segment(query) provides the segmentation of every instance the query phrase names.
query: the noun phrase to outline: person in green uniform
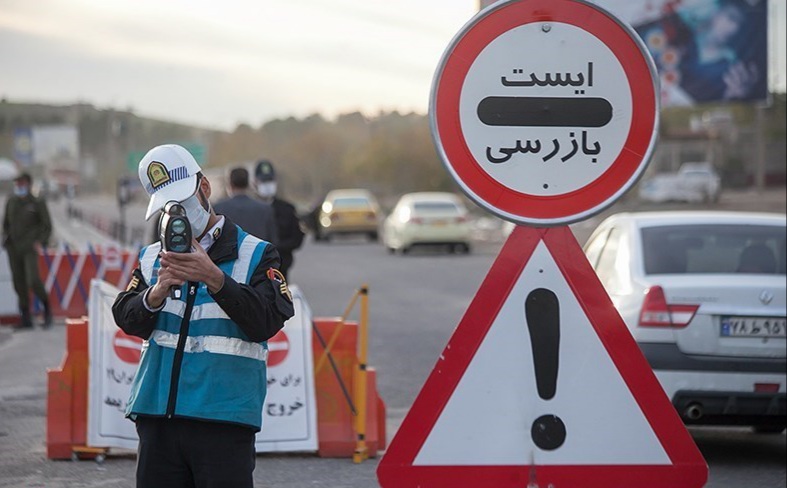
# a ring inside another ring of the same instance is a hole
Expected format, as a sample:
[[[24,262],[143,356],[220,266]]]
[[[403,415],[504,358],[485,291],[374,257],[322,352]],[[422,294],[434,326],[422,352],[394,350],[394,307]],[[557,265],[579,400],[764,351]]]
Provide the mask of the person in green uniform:
[[[20,328],[32,328],[30,308],[30,289],[44,306],[44,327],[48,328],[52,322],[51,310],[47,294],[40,277],[38,262],[39,251],[46,245],[51,235],[52,227],[49,213],[45,201],[36,197],[31,194],[32,177],[28,174],[24,172],[14,180],[14,194],[7,200],[3,224],[3,242],[7,252],[15,290],[18,296],[21,319]]]

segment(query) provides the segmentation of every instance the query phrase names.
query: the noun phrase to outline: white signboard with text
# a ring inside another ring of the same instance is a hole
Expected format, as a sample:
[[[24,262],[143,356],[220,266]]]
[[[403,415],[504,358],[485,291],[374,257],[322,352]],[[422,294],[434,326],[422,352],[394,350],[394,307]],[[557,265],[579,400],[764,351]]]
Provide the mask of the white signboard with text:
[[[263,431],[256,436],[256,452],[270,452],[317,451],[317,419],[311,336],[312,313],[301,292],[296,286],[292,286],[296,315],[286,323],[284,330],[268,342],[270,351],[268,362],[268,384],[263,416]],[[112,303],[119,292],[114,286],[99,280],[92,280],[89,301],[89,377],[88,442],[89,446],[136,449],[138,440],[133,422],[125,418],[124,413],[142,348],[143,340],[125,334],[115,325],[111,310]]]
[[[629,26],[586,0],[509,1],[496,3],[475,17],[457,34],[443,56],[435,75],[430,102],[430,120],[435,143],[444,165],[465,193],[479,205],[502,218],[524,225],[559,225],[586,219],[609,206],[635,183],[646,167],[656,142],[659,110],[657,73],[653,61],[641,40]]]

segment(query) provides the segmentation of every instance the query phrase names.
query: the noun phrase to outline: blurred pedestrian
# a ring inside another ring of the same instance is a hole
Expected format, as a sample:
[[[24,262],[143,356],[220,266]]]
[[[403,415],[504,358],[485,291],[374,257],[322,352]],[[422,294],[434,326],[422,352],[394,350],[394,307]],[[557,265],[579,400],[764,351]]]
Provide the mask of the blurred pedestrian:
[[[44,309],[43,328],[49,328],[52,323],[52,313],[48,297],[41,279],[38,265],[40,252],[46,247],[51,236],[52,229],[50,217],[46,203],[43,199],[33,196],[31,192],[32,178],[28,173],[23,173],[14,180],[14,194],[7,200],[3,225],[3,242],[8,254],[14,287],[17,294],[21,320],[20,328],[28,329],[33,327],[30,308],[30,290],[42,304]]]
[[[217,203],[215,207],[217,213],[228,216],[235,224],[239,225],[242,229],[258,238],[276,244],[279,240],[273,209],[270,204],[249,197],[249,173],[247,169],[242,167],[236,167],[229,172],[229,197]]]
[[[301,246],[304,238],[304,234],[301,228],[299,219],[294,205],[278,196],[278,188],[275,169],[269,160],[260,160],[255,167],[255,179],[257,195],[265,202],[270,203],[273,208],[279,240],[274,242],[279,250],[281,258],[281,270],[286,278],[294,261],[293,252]]]
[[[211,186],[193,156],[182,146],[166,145],[152,148],[139,163],[139,177],[150,198],[145,218],[150,218],[172,200],[183,205],[194,237],[191,253],[164,252],[158,242],[141,249],[139,265],[125,291],[119,294],[112,308],[114,320],[123,331],[146,340],[132,386],[125,414],[135,422],[139,438],[136,487],[141,488],[252,488],[255,463],[255,433],[261,430],[267,383],[267,342],[294,313],[292,297],[278,268],[279,258],[274,246],[245,232],[226,216],[216,214],[210,203]],[[178,299],[171,294],[173,287],[181,289]]]

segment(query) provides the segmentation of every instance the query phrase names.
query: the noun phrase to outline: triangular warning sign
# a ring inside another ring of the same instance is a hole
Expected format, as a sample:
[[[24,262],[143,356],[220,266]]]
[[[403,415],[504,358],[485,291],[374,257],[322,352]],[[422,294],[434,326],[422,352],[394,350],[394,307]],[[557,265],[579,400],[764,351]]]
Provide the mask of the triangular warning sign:
[[[700,488],[707,479],[707,465],[595,274],[568,227],[545,229],[517,227],[506,243],[414,403],[378,467],[378,478],[383,488],[489,487],[622,488]]]

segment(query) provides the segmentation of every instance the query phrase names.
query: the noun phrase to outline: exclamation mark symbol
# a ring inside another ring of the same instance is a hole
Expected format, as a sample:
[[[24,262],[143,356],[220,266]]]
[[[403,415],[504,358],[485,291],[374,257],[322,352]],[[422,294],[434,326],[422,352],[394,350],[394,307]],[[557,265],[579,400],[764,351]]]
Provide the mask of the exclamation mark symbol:
[[[553,291],[543,288],[538,288],[528,294],[525,304],[525,316],[530,335],[538,394],[544,400],[551,400],[556,394],[559,364],[560,326],[559,300]],[[531,434],[534,444],[543,450],[554,450],[558,448],[564,443],[566,436],[566,429],[562,420],[555,415],[543,415],[534,421],[531,430]]]

